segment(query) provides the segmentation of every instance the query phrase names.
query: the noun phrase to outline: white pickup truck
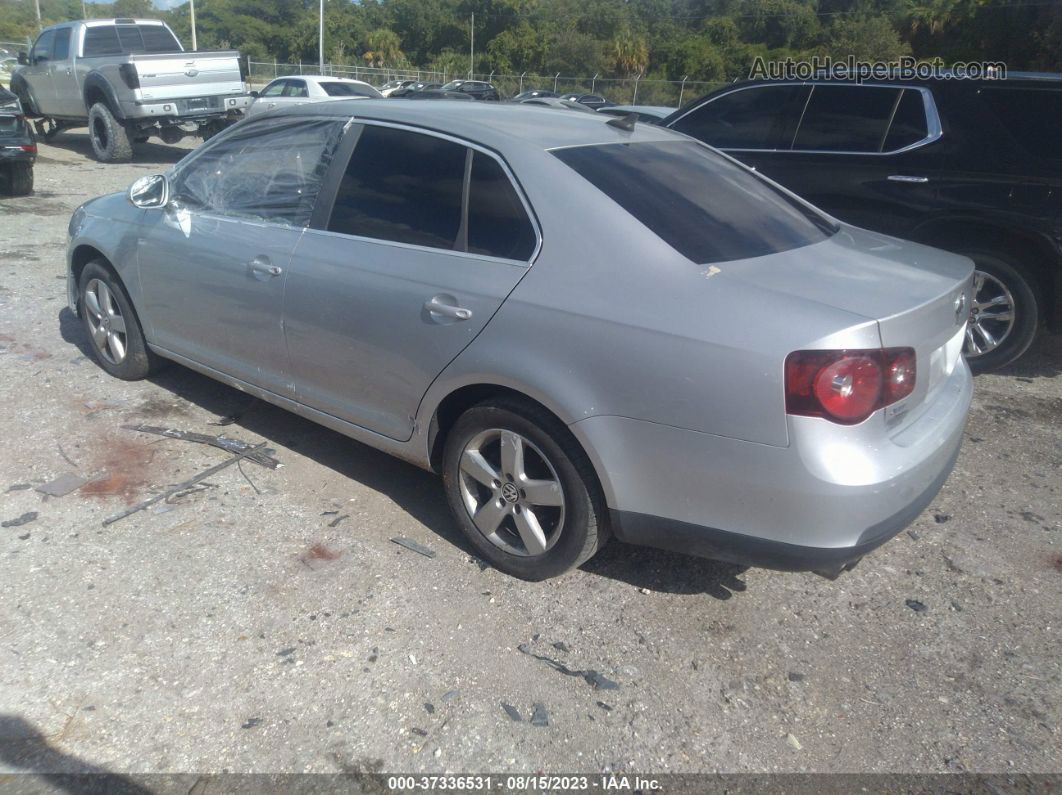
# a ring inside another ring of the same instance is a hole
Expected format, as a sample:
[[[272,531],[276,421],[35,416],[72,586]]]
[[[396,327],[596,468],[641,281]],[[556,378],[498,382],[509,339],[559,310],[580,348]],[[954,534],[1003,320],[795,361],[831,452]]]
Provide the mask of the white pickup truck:
[[[44,28],[28,53],[19,53],[20,68],[12,75],[11,86],[28,114],[39,116],[38,131],[47,139],[68,127],[87,125],[96,159],[107,163],[131,159],[133,145],[157,134],[165,143],[175,143],[188,134],[208,138],[240,117],[254,99],[247,93],[238,51],[185,52],[170,28],[160,20],[121,18],[67,22]]]

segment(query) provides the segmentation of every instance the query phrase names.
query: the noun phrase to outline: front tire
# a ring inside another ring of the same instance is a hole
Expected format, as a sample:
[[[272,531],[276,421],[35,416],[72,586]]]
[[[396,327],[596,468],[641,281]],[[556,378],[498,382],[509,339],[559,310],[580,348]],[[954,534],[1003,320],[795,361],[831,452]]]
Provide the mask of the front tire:
[[[974,297],[968,320],[964,353],[972,370],[978,373],[990,372],[1008,365],[1025,353],[1034,340],[1040,327],[1041,311],[1034,287],[1036,283],[1035,277],[1025,265],[1005,255],[985,250],[960,251],[975,262]]]
[[[599,550],[609,538],[604,500],[589,460],[565,426],[546,411],[528,401],[501,399],[476,405],[460,416],[447,436],[443,462],[443,479],[448,502],[462,531],[480,555],[499,570],[522,579],[536,581],[554,577],[582,564]]]
[[[82,322],[96,361],[108,373],[123,380],[141,380],[157,370],[162,361],[147,346],[140,323],[127,294],[119,279],[103,260],[93,260],[85,266],[79,281],[79,309]]]
[[[88,123],[92,147],[96,158],[101,162],[126,162],[132,159],[132,144],[127,130],[124,125],[115,118],[108,107],[104,103],[98,102],[91,106],[88,117]]]

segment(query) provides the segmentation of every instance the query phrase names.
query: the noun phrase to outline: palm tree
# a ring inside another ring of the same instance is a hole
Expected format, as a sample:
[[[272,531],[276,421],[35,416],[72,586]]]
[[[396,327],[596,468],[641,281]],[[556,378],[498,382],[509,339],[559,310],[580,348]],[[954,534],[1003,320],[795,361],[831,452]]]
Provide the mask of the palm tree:
[[[618,32],[608,44],[608,55],[616,72],[629,76],[643,73],[648,64],[649,58],[649,50],[645,39],[628,28]]]
[[[378,29],[366,34],[366,51],[362,55],[368,66],[381,67],[404,60],[405,56],[401,49],[401,40],[395,32],[389,29]]]

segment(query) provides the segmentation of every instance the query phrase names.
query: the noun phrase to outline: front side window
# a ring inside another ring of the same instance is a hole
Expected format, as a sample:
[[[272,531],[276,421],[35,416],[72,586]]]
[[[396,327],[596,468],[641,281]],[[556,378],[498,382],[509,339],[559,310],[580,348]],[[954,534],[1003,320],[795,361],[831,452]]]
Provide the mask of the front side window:
[[[802,116],[793,144],[793,149],[839,152],[880,152],[901,90],[896,88],[859,86],[816,85]]]
[[[48,30],[41,34],[36,41],[33,47],[32,54],[32,62],[34,63],[52,60],[52,50],[54,38],[54,30]]]
[[[283,96],[287,97],[302,98],[308,97],[308,91],[305,81],[301,80],[288,80],[284,88]]]
[[[63,28],[55,31],[55,35],[53,47],[52,59],[56,61],[63,61],[69,59],[69,49],[71,33],[71,28]]]
[[[803,105],[809,89],[803,86],[789,85],[767,85],[733,91],[710,101],[669,125],[674,129],[718,148],[749,149],[770,149],[789,148],[790,140],[785,136],[787,121]]]
[[[579,146],[555,150],[553,154],[609,197],[679,253],[698,264],[728,261],[772,254],[820,242],[837,231],[833,224],[821,214],[786,194],[748,170],[692,141]]]
[[[324,176],[336,146],[342,135],[343,121],[300,118],[281,119],[240,127],[210,143],[172,178],[171,195],[175,203],[186,208],[229,216],[301,226],[307,225]]]
[[[462,198],[467,148],[463,145],[433,136],[398,129],[367,125],[361,134],[340,185],[328,227],[329,231],[383,240],[451,250],[458,246],[462,211]]]
[[[282,95],[286,82],[285,80],[278,80],[271,83],[261,92],[260,96],[267,97],[274,97]]]

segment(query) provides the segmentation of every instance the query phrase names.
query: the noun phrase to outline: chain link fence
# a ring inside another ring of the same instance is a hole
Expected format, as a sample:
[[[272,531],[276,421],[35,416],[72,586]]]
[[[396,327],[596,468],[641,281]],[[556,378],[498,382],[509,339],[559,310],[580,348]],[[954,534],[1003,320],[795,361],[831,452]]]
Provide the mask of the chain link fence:
[[[717,87],[720,83],[687,80],[670,81],[637,77],[628,78],[576,77],[561,74],[545,75],[525,73],[517,75],[492,72],[472,75],[471,79],[487,81],[495,85],[503,98],[509,98],[523,91],[535,89],[551,91],[558,94],[579,93],[597,94],[619,104],[655,105],[676,107]],[[275,78],[303,74],[319,74],[363,80],[378,87],[393,80],[413,80],[443,84],[453,79],[470,78],[466,73],[457,74],[412,68],[405,69],[368,67],[356,65],[325,64],[248,61],[248,79],[253,88],[259,88]]]

